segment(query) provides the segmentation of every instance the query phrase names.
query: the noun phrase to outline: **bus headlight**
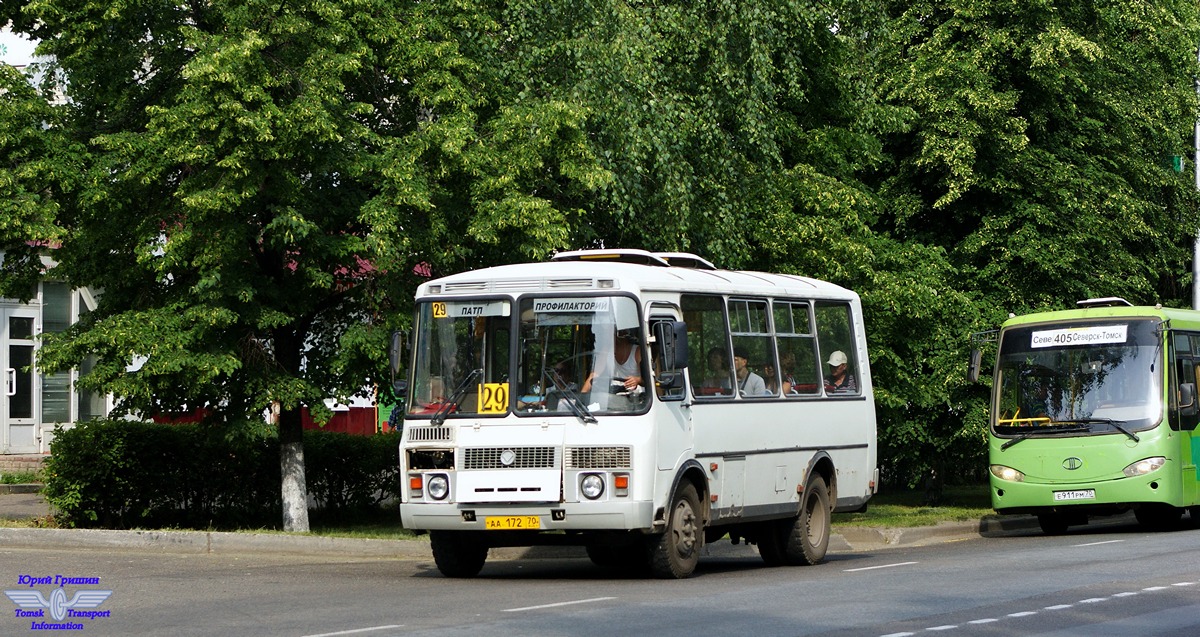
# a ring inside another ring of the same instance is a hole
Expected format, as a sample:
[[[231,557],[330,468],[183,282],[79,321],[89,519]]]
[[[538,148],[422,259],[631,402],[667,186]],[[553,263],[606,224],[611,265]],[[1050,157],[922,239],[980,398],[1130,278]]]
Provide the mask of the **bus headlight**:
[[[444,474],[434,474],[429,476],[426,485],[426,492],[433,500],[444,500],[447,496],[449,492],[448,476]]]
[[[1123,469],[1123,473],[1128,477],[1135,477],[1148,474],[1159,469],[1164,465],[1166,461],[1165,457],[1152,457],[1141,460],[1129,465]]]
[[[594,500],[600,497],[604,491],[604,479],[598,474],[587,474],[581,477],[580,485],[582,494],[589,499]]]
[[[1023,473],[1013,468],[1002,465],[990,465],[989,469],[993,476],[1002,480],[1016,482],[1021,482],[1025,477]]]

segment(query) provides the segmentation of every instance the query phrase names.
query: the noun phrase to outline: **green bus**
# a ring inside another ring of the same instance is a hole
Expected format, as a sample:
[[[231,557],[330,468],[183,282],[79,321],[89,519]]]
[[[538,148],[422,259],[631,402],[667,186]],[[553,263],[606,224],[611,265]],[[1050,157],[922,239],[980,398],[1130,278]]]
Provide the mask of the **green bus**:
[[[1156,529],[1177,525],[1185,511],[1191,520],[1200,520],[1200,486],[1196,469],[1200,454],[1196,378],[1200,360],[1200,311],[1155,307],[1135,307],[1119,298],[1081,300],[1077,309],[1010,317],[999,330],[988,440],[992,507],[999,513],[1035,514],[1045,534],[1063,534],[1069,526],[1086,524],[1090,516],[1111,515],[1133,510],[1140,524]],[[971,376],[978,378],[979,350],[972,355]]]

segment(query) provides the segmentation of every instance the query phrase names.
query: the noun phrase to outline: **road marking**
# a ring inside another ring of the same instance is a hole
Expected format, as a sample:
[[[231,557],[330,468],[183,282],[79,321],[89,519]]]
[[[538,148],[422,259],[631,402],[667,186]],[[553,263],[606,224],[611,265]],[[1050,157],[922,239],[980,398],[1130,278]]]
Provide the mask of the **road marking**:
[[[383,625],[380,626],[332,632],[309,635],[303,637],[334,637],[344,635],[348,635],[374,631],[400,628],[404,625]]]
[[[1094,604],[1106,601],[1115,598],[1120,598],[1140,595],[1138,591],[1127,591],[1113,594],[1109,597],[1099,597],[1080,600],[1077,604]],[[1200,582],[1192,581],[1174,583],[1169,586],[1155,586],[1143,588],[1142,591],[1153,592],[1167,590],[1172,587],[1182,587],[1195,586]],[[1001,620],[994,618],[983,618],[967,621],[967,624],[975,625],[993,623]],[[1038,611],[1024,611],[1008,614],[1005,618],[1017,618],[1030,616],[1038,614]],[[958,625],[940,625],[925,628],[924,631],[943,631],[958,628]],[[913,564],[918,562],[906,562],[851,570],[857,571]],[[1075,604],[1061,604],[1044,607],[1043,610],[1058,610],[1072,608]],[[912,637],[916,633],[910,632],[899,632],[883,635],[879,637]]]
[[[616,597],[601,597],[548,604],[516,608],[505,609],[501,612],[515,612],[549,608],[588,603],[591,603],[616,599]]]
[[[1102,545],[1106,544],[1119,543],[1124,542],[1124,540],[1111,540],[1107,541],[1103,541],[1072,545],[1075,547],[1086,547]]]
[[[850,569],[845,569],[844,572],[857,572],[889,568],[917,564],[918,562],[914,561],[905,562],[860,568]]]

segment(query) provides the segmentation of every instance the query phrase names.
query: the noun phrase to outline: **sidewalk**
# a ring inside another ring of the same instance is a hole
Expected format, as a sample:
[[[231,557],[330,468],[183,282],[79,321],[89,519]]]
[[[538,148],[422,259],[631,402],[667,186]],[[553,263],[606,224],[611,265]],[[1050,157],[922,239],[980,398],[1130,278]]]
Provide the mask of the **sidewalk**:
[[[0,528],[0,544],[7,547],[124,549],[192,553],[258,553],[340,555],[346,557],[408,559],[430,559],[427,536],[412,540],[375,540],[275,533],[249,533],[190,531]],[[906,528],[834,527],[829,546],[830,553],[873,551],[906,546],[918,546],[1037,529],[1036,519],[1026,516],[992,516],[976,522],[944,523],[936,526]],[[0,519],[20,520],[50,515],[50,508],[32,485],[0,485]],[[492,548],[491,559],[509,559],[547,557],[585,557],[583,547]],[[743,544],[735,545],[724,539],[705,547],[705,555],[711,557],[758,557],[757,548]]]

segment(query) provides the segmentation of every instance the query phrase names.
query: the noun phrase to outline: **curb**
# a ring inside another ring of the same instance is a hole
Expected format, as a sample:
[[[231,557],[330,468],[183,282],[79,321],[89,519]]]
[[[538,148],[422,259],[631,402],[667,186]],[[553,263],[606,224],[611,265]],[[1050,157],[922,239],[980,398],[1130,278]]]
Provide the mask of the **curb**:
[[[431,559],[428,539],[387,540],[280,534],[188,531],[18,528],[0,528],[0,544],[9,547],[47,548],[117,549],[205,554],[236,554],[240,553],[339,556],[349,558]],[[1007,532],[1037,528],[1036,519],[1020,516],[1012,519],[985,518],[977,522],[945,523],[936,526],[907,528],[839,527],[830,537],[829,552],[858,552],[929,544],[992,536]],[[533,559],[586,557],[584,549],[578,546],[537,546],[533,547],[502,547],[490,549],[489,559]],[[729,558],[758,556],[757,547],[742,544],[732,545],[727,538],[705,546],[703,556]]]
[[[39,493],[43,487],[43,484],[31,483],[24,484],[0,484],[0,495],[13,494],[32,494]]]

